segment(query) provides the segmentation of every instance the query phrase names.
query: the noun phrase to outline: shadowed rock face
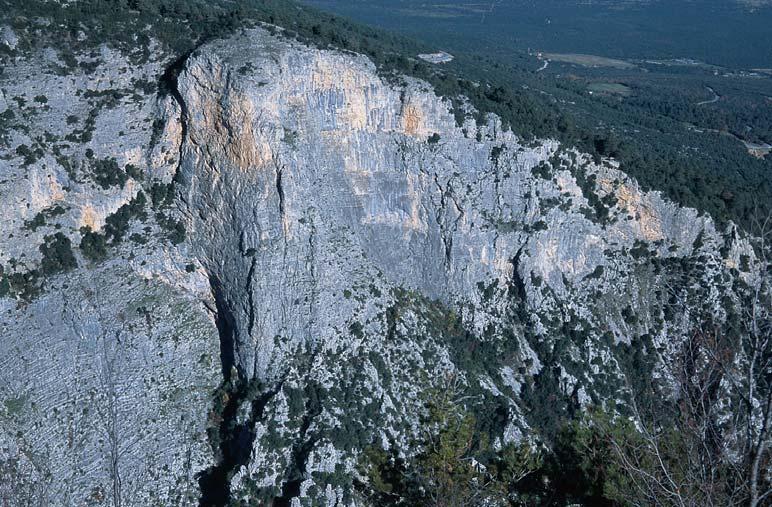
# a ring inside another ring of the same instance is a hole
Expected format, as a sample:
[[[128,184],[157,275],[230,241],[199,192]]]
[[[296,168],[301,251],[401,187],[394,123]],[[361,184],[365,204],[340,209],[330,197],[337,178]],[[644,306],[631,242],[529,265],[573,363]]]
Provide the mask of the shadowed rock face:
[[[17,236],[0,239],[0,263],[26,249],[36,252],[46,230],[24,237],[17,232],[38,212],[58,201],[66,209],[61,230],[77,246],[85,224],[100,232],[110,214],[156,182],[178,181],[174,211],[189,231],[185,242],[175,246],[161,236],[113,247],[109,261],[92,265],[77,251],[78,270],[51,277],[47,291],[30,305],[1,298],[0,383],[0,478],[12,477],[47,504],[164,505],[221,504],[228,500],[276,499],[281,506],[300,496],[352,505],[351,479],[360,451],[373,442],[408,454],[423,411],[422,392],[455,374],[474,396],[478,414],[492,414],[495,442],[550,436],[538,412],[557,417],[588,404],[627,399],[626,384],[637,375],[660,376],[661,358],[677,349],[694,324],[695,315],[669,315],[663,307],[669,293],[699,287],[707,310],[722,320],[737,299],[731,281],[755,276],[738,269],[753,251],[733,228],[718,232],[710,218],[643,191],[609,160],[596,164],[589,157],[549,141],[527,142],[502,129],[497,119],[457,126],[449,105],[420,81],[385,82],[364,56],[313,49],[257,29],[198,48],[182,66],[170,96],[97,112],[100,142],[92,142],[98,159],[111,156],[138,166],[147,176],[110,189],[98,189],[83,175],[72,176],[57,158],[25,164],[18,158],[1,161],[0,208],[10,217],[0,228]],[[143,224],[135,218],[129,232],[160,229],[151,212]],[[66,117],[68,95],[64,92],[50,113]],[[114,132],[133,123],[147,125],[122,139]],[[643,359],[641,372],[629,368],[630,349]],[[32,487],[43,476],[53,478],[44,493]],[[111,59],[106,73],[124,62]],[[11,150],[26,140],[14,135]],[[158,119],[155,135],[146,127]],[[32,195],[30,208],[18,205]]]

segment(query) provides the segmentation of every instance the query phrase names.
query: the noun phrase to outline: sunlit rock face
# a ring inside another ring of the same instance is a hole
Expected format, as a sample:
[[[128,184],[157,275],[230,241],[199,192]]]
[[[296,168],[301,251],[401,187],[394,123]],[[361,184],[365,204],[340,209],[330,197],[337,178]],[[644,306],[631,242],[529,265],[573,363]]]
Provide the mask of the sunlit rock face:
[[[338,472],[351,476],[359,449],[372,443],[404,447],[419,423],[422,390],[455,371],[488,402],[502,402],[508,419],[499,430],[499,442],[540,433],[522,413],[538,396],[536,377],[579,405],[624,397],[624,368],[615,358],[621,348],[631,346],[649,356],[655,376],[658,355],[676,346],[691,324],[687,315],[669,321],[662,311],[666,279],[694,259],[701,258],[695,277],[713,288],[712,306],[719,313],[731,264],[751,252],[744,242],[718,232],[710,219],[666,201],[657,193],[643,191],[611,161],[598,162],[551,141],[525,142],[502,128],[495,116],[482,126],[470,120],[458,127],[448,104],[425,84],[405,77],[398,84],[384,80],[365,57],[309,47],[256,30],[200,48],[188,61],[178,81],[188,132],[182,151],[183,202],[190,220],[191,242],[213,282],[233,352],[232,367],[242,382],[252,382],[259,395],[245,400],[240,421],[252,430],[252,451],[235,464],[231,492],[237,498],[324,496],[330,504],[353,501]],[[467,353],[476,344],[489,347],[489,355]]]
[[[721,320],[736,297],[731,283],[756,276],[746,267],[754,254],[736,229],[718,230],[710,218],[642,190],[610,160],[598,161],[550,140],[519,140],[492,115],[481,125],[470,118],[458,126],[449,102],[436,96],[427,84],[410,78],[384,79],[364,56],[310,47],[258,28],[202,46],[187,59],[166,95],[134,93],[100,104],[113,88],[123,89],[162,73],[158,61],[138,66],[105,50],[95,75],[69,76],[34,73],[44,54],[17,61],[1,78],[0,113],[9,109],[28,130],[11,126],[0,162],[0,278],[40,267],[44,239],[58,231],[72,242],[77,268],[45,278],[44,290],[30,301],[0,293],[0,494],[19,493],[10,505],[195,505],[199,499],[318,501],[329,506],[358,504],[351,484],[361,450],[375,444],[409,456],[424,413],[424,392],[452,377],[468,389],[477,414],[490,414],[493,446],[512,440],[545,438],[550,431],[542,422],[591,404],[624,403],[631,377],[662,377],[661,361],[690,333],[696,315],[664,311],[670,293],[700,287],[703,306]],[[148,196],[143,213],[132,215],[124,239],[97,263],[77,247],[88,229],[105,234],[120,208],[138,200],[140,192]],[[128,171],[124,182],[102,186],[94,161],[111,159]],[[187,232],[183,242],[170,242],[164,228],[170,216],[180,220]],[[63,143],[91,117],[93,136]],[[12,98],[48,93],[32,110]],[[44,154],[25,159],[22,143]],[[175,192],[157,193],[174,179]],[[45,131],[59,138],[42,145]],[[28,225],[42,212],[44,225]]]

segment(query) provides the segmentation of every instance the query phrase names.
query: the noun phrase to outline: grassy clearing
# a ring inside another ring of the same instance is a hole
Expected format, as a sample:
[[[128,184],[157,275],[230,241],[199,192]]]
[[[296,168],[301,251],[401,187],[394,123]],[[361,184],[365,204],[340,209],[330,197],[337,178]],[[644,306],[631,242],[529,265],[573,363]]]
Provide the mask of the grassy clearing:
[[[588,84],[588,90],[593,93],[615,95],[628,96],[632,95],[632,89],[629,87],[620,83],[597,82]]]
[[[572,54],[550,53],[545,53],[542,57],[557,62],[568,63],[588,67],[609,67],[621,69],[632,69],[637,67],[627,61],[586,54]]]

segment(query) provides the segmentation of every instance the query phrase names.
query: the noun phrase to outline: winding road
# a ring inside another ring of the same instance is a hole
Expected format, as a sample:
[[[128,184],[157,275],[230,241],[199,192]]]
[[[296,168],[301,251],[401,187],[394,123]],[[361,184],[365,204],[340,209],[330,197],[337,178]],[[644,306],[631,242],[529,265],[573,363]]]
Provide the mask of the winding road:
[[[719,101],[721,97],[715,92],[715,90],[710,87],[706,87],[706,88],[709,92],[713,94],[712,98],[708,100],[699,102],[695,105],[699,106],[718,102]]]

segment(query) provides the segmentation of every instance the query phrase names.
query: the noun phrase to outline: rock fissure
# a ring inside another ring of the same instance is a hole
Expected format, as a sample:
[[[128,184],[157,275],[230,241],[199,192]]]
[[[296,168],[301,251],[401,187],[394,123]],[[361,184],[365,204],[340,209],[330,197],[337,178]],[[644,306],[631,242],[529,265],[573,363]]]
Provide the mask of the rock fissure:
[[[235,321],[226,301],[221,282],[214,275],[210,275],[210,288],[216,304],[215,321],[220,341],[220,359],[222,367],[223,382],[215,394],[214,405],[210,414],[209,439],[217,458],[216,464],[199,473],[198,480],[201,493],[199,506],[213,506],[226,505],[230,495],[228,476],[233,466],[229,440],[225,437],[229,434],[236,417],[239,405],[237,396],[232,396],[231,386],[238,383],[238,379],[232,379],[233,374],[236,370],[235,363]]]
[[[291,461],[288,468],[287,479],[282,485],[281,495],[274,500],[273,507],[290,507],[292,499],[299,496],[302,483],[305,478],[305,473],[310,455],[319,440],[317,435],[309,434],[314,419],[321,415],[322,410],[314,396],[310,396],[306,404],[305,411],[299,430],[299,437],[292,449],[291,456]]]
[[[283,168],[277,164],[275,168],[276,176],[276,187],[277,193],[279,200],[279,212],[280,216],[283,220],[285,216],[285,194],[282,181],[283,172]]]
[[[266,405],[280,392],[283,385],[282,380],[272,389],[260,393],[259,381],[241,382],[237,387],[229,386],[232,390],[222,390],[217,394],[227,400],[221,414],[220,425],[215,429],[219,455],[217,463],[200,474],[199,481],[201,492],[199,507],[225,507],[232,504],[231,479],[243,467],[249,465],[253,446],[256,436],[255,427],[262,419]],[[246,403],[251,403],[250,417],[243,421],[239,421],[239,409]]]
[[[210,284],[216,305],[215,319],[220,338],[223,382],[215,394],[214,404],[210,416],[209,438],[216,455],[216,463],[198,474],[198,478],[201,495],[198,502],[201,507],[223,507],[231,504],[231,479],[240,468],[249,464],[252,447],[255,439],[255,425],[262,420],[266,405],[282,388],[284,380],[280,380],[273,388],[266,390],[257,379],[248,380],[235,361],[237,354],[237,331],[233,313],[224,294],[222,284],[215,276],[210,276]],[[249,417],[245,420],[239,419],[240,409],[246,402],[251,405]],[[247,287],[251,292],[251,281]],[[251,265],[255,268],[255,260]]]
[[[247,292],[249,316],[248,331],[249,335],[252,336],[256,320],[256,311],[253,291],[254,291],[253,283],[257,265],[257,258],[253,257],[251,261],[250,267],[247,279],[246,292]]]
[[[450,272],[452,268],[453,256],[452,257],[453,239],[453,231],[449,230],[447,222],[448,207],[449,185],[445,189],[440,183],[436,172],[433,179],[440,194],[439,208],[437,211],[436,221],[438,225],[443,243],[444,255],[443,264],[446,272]]]
[[[247,464],[254,436],[254,417],[243,423],[238,422],[239,408],[252,393],[237,360],[239,343],[236,319],[222,281],[216,276],[210,274],[209,281],[211,293],[215,301],[215,322],[219,337],[222,383],[215,393],[210,416],[209,439],[216,456],[216,463],[197,474],[200,491],[199,506],[229,506],[231,499],[230,481],[234,472],[240,467]],[[179,118],[181,133],[177,163],[174,175],[174,182],[180,179],[184,152],[188,138],[189,111],[185,100],[178,86],[178,78],[194,49],[181,57],[165,70],[161,78],[161,92],[169,94],[181,109]],[[250,317],[248,330],[251,335],[255,319],[252,292],[252,280],[257,260],[252,258],[246,289],[248,294]],[[268,400],[254,402],[264,407]]]
[[[160,90],[161,94],[168,93],[178,105],[180,108],[180,116],[181,142],[180,140],[177,162],[177,169],[175,172],[175,178],[179,175],[179,171],[183,158],[183,152],[188,136],[188,124],[189,112],[186,102],[179,89],[178,84],[178,78],[180,73],[184,68],[190,56],[196,50],[194,49],[181,56],[165,70],[160,79]]]

